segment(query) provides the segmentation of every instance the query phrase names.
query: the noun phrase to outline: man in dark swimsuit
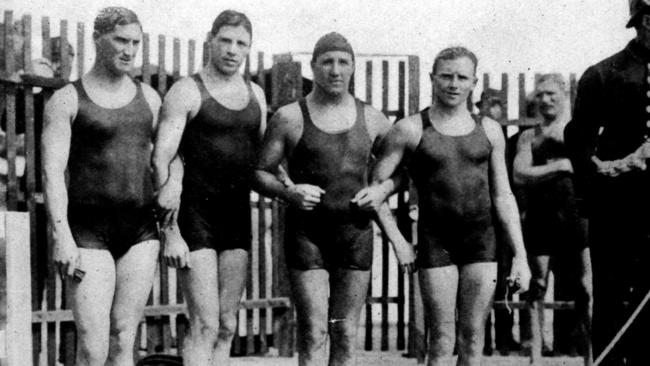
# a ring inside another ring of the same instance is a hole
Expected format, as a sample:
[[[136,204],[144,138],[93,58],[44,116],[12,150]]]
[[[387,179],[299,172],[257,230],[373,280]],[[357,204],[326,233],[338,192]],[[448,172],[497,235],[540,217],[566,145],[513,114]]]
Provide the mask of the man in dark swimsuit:
[[[472,116],[467,108],[467,99],[477,80],[475,76],[477,60],[473,53],[462,47],[444,49],[435,59],[431,76],[434,93],[433,105],[422,112],[399,121],[394,125],[386,138],[372,176],[376,186],[385,183],[401,163],[406,166],[417,190],[419,201],[418,240],[418,265],[422,295],[427,312],[430,340],[427,365],[448,365],[457,340],[460,365],[480,365],[482,355],[486,314],[490,311],[496,282],[495,242],[492,212],[493,208],[513,250],[511,280],[524,292],[527,288],[530,276],[520,228],[517,206],[509,186],[504,154],[505,142],[500,125],[491,119]],[[456,336],[456,309],[458,309],[458,335]]]
[[[272,118],[263,145],[257,175],[260,191],[271,196],[278,196],[290,204],[287,215],[285,249],[298,320],[298,338],[299,366],[326,364],[323,352],[327,334],[331,334],[329,365],[351,365],[355,363],[356,335],[361,310],[366,298],[372,261],[373,235],[371,221],[373,214],[356,208],[356,202],[362,196],[368,182],[368,166],[372,159],[372,152],[391,125],[383,114],[353,97],[348,90],[354,67],[354,54],[350,45],[344,37],[337,33],[330,33],[317,40],[310,65],[314,75],[314,89],[306,98],[281,108]],[[379,216],[390,220],[379,222],[393,242],[400,264],[409,265],[414,259],[413,248],[404,240],[394,241],[401,237],[386,205],[382,205]],[[274,173],[286,157],[290,182],[280,182]]]
[[[163,258],[167,264],[178,269],[190,316],[190,332],[185,345],[184,358],[185,364],[191,366],[220,365],[228,362],[232,340],[236,330],[238,309],[246,282],[250,244],[252,235],[250,203],[251,181],[259,144],[266,125],[266,104],[263,91],[258,85],[245,81],[239,70],[249,53],[252,39],[252,26],[245,14],[229,10],[218,15],[213,24],[208,43],[210,47],[210,61],[198,74],[179,80],[170,90],[164,100],[153,160],[157,178],[161,186],[157,204],[166,212]],[[169,166],[178,152],[184,162],[184,174],[169,174]]]
[[[542,124],[523,132],[519,138],[513,172],[515,183],[526,189],[527,205],[527,213],[524,223],[524,235],[532,273],[532,278],[528,298],[532,305],[530,323],[532,340],[531,359],[535,364],[541,362],[543,317],[544,311],[543,302],[546,291],[551,259],[556,280],[574,281],[576,307],[587,331],[590,327],[591,279],[591,263],[587,240],[586,221],[580,217],[573,182],[573,170],[564,146],[564,128],[568,122],[568,95],[563,77],[557,74],[547,74],[540,77],[535,94],[540,114],[543,120]],[[589,332],[584,332],[586,339],[585,365],[591,363]]]
[[[77,330],[76,365],[133,365],[133,352],[136,330],[151,288],[158,256],[159,245],[153,205],[155,200],[150,165],[152,139],[161,99],[152,88],[131,79],[128,75],[135,59],[142,33],[141,25],[135,13],[125,8],[111,7],[101,10],[95,21],[93,34],[97,59],[90,72],[55,93],[45,107],[45,121],[42,140],[45,203],[52,231],[54,263],[65,280]],[[66,167],[69,175],[67,190],[65,181]]]
[[[593,268],[593,338],[594,356],[598,358],[650,290],[650,228],[647,211],[650,206],[650,172],[647,168],[647,160],[650,156],[650,84],[648,80],[650,67],[650,3],[646,0],[631,0],[630,5],[631,17],[626,27],[635,28],[636,36],[624,49],[588,68],[579,81],[572,120],[565,129],[565,141],[575,173],[578,192],[585,200],[589,222],[589,243]],[[646,307],[600,365],[648,365],[648,351],[639,342],[647,337],[647,325],[650,321],[650,309]]]

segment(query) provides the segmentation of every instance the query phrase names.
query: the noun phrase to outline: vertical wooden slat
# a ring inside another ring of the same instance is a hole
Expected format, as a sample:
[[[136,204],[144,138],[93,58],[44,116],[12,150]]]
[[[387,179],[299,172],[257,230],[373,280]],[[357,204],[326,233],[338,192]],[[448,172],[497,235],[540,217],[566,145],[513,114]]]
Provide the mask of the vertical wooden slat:
[[[52,58],[52,53],[50,37],[50,21],[49,17],[43,17],[42,20],[41,30],[42,38],[42,57],[51,60]]]
[[[373,319],[372,304],[368,301],[365,306],[365,336],[364,349],[368,351],[373,349],[373,345]],[[373,82],[373,65],[371,60],[366,62],[366,103],[372,106],[373,99],[372,86]],[[367,297],[372,299],[372,280],[368,287],[368,292]],[[372,269],[371,274],[370,278],[372,278]]]
[[[164,95],[166,91],[166,77],[167,75],[165,69],[166,42],[166,37],[163,35],[158,35],[158,64],[157,75],[158,87],[157,89],[160,95]]]
[[[267,246],[266,237],[266,214],[267,208],[266,199],[260,195],[258,205],[258,271],[258,280],[259,286],[258,290],[259,298],[263,299],[267,298],[267,293],[266,289],[267,283],[266,268],[267,270],[266,255],[266,250]],[[268,347],[266,338],[267,328],[266,323],[268,308],[263,308],[259,310],[259,327],[260,353],[265,354],[268,352]]]
[[[521,72],[518,76],[518,96],[519,110],[518,114],[520,120],[524,120],[526,117],[526,111],[527,107],[526,98],[526,89],[525,74]]]
[[[389,350],[389,319],[388,315],[389,303],[389,269],[388,265],[389,261],[389,246],[387,238],[382,233],[382,270],[381,305],[382,313],[381,336],[381,350]],[[382,63],[382,100],[381,109],[385,114],[388,110],[389,82],[389,64],[387,60],[383,60]]]
[[[272,246],[273,270],[273,287],[272,296],[277,297],[290,296],[291,291],[284,253],[284,237],[285,227],[284,223],[285,213],[285,207],[274,200],[273,207],[274,243]],[[273,338],[275,347],[277,347],[279,355],[283,357],[289,357],[293,354],[295,342],[295,323],[293,314],[294,308],[289,309],[274,309],[273,320]]]
[[[264,92],[264,95],[267,95],[266,91],[268,86],[266,84],[265,74],[264,63],[264,53],[262,52],[258,52],[257,65],[257,83]]]
[[[189,76],[193,74],[194,74],[195,66],[196,41],[194,40],[189,40],[188,45],[188,70],[187,75]]]
[[[397,349],[402,351],[405,347],[406,340],[405,329],[405,290],[404,285],[405,277],[403,272],[398,267],[397,292],[398,301],[397,304]],[[399,119],[404,117],[404,111],[406,107],[405,102],[406,97],[405,80],[405,65],[404,61],[400,61],[398,65],[398,108],[400,112],[398,118]],[[408,220],[408,212],[404,213],[404,210],[399,208],[404,206],[404,193],[403,191],[398,194],[398,208],[397,213],[406,216],[398,219],[398,226],[402,220],[403,221]],[[404,232],[402,229],[404,225],[400,225],[400,231]]]
[[[69,51],[68,46],[69,42],[68,41],[69,37],[68,36],[68,20],[60,20],[60,41],[59,45],[60,67],[61,70],[71,70],[71,65],[72,59],[67,56]]]
[[[0,212],[0,366],[8,366],[7,355],[7,325],[8,319],[7,298],[8,294],[7,277],[8,275],[7,270],[7,260],[4,218],[4,213]]]
[[[253,265],[255,258],[259,251],[259,243],[252,241],[251,245],[251,249],[249,252],[249,264],[247,270],[246,297],[247,299],[251,300],[255,298],[254,293],[255,269]],[[252,309],[244,311],[246,322],[246,337],[244,354],[249,354],[254,352],[254,340],[253,336],[254,322],[253,324],[254,316],[254,312]],[[251,210],[250,214],[253,215],[256,210]],[[257,199],[262,200],[261,196]]]
[[[144,33],[142,41],[143,62],[142,67],[142,74],[143,82],[147,84],[151,85],[150,61],[150,38],[148,33]]]
[[[85,27],[84,23],[79,22],[77,25],[77,48],[76,52],[77,72],[77,77],[80,78],[84,73],[85,69]]]
[[[507,73],[501,73],[501,100],[503,104],[503,112],[502,121],[499,122],[504,122],[508,120],[509,90],[509,78]]]
[[[0,356],[6,357],[7,365],[33,365],[30,337],[31,308],[24,304],[31,304],[30,281],[30,249],[24,244],[29,242],[29,221],[27,213],[9,212],[0,212],[0,246],[4,248],[1,250],[0,265],[6,271],[0,286],[5,288],[4,292],[8,295],[5,300],[6,308],[2,310],[6,315],[6,321],[4,338],[7,344],[0,344],[1,349]]]
[[[417,275],[411,275],[409,283],[409,321],[408,354],[417,358],[418,363],[423,363],[425,359],[426,349],[425,335],[426,331],[424,313],[418,279]],[[420,108],[420,61],[418,56],[408,56],[408,105],[408,115],[416,114]],[[398,218],[402,216],[407,217],[410,206],[416,204],[415,195],[409,193],[409,199],[408,206],[404,207],[405,213],[398,215]],[[414,242],[412,235],[412,227],[415,225],[408,225],[407,230],[402,231],[411,237],[410,241]],[[409,188],[410,192],[414,191],[410,183]],[[410,218],[406,222],[410,223]]]
[[[174,38],[173,43],[173,69],[172,76],[174,81],[178,80],[180,78],[181,56],[181,50],[180,39],[176,38]]]
[[[13,26],[13,12],[7,9],[4,13],[4,47],[5,69],[6,73],[10,75],[16,71],[15,59],[15,55],[13,53],[14,49],[12,35],[14,31]]]
[[[16,144],[16,88],[12,85],[5,86],[6,100],[6,158],[8,166],[7,169],[7,209],[10,211],[16,211],[18,207],[18,182],[16,168],[17,147]],[[10,58],[13,58],[13,54],[8,53]]]
[[[484,92],[488,90],[490,87],[490,77],[489,73],[484,73],[483,76],[483,90]]]
[[[573,106],[575,105],[575,101],[577,93],[577,89],[578,83],[577,78],[575,73],[571,73],[569,79],[570,104],[570,111],[573,111]]]
[[[247,82],[250,81],[251,77],[251,73],[250,68],[251,66],[250,55],[248,55],[245,60],[244,71],[244,78]]]
[[[205,67],[209,61],[210,57],[210,51],[208,41],[204,41],[203,44],[202,64],[202,67]],[[206,40],[210,40],[210,32],[208,32],[206,36]]]

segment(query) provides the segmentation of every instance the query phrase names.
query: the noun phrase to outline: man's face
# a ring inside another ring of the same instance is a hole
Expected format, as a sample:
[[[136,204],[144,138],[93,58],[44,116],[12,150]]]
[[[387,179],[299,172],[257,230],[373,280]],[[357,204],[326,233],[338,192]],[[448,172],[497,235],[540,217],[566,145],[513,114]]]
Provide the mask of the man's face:
[[[437,101],[449,107],[455,107],[466,102],[470,93],[476,85],[475,68],[472,60],[467,57],[459,57],[461,58],[446,60],[440,60],[431,76],[434,94]]]
[[[489,106],[489,107],[486,114],[488,117],[496,121],[500,121],[502,119],[503,115],[503,109],[500,103],[494,103]]]
[[[538,85],[535,94],[535,98],[538,105],[539,111],[543,118],[550,120],[557,118],[563,111],[565,94],[558,83],[552,80],[546,80]]]
[[[209,42],[211,55],[211,62],[218,71],[226,75],[232,75],[236,73],[250,52],[251,40],[251,36],[244,26],[233,26],[225,25],[220,27],[216,35],[211,38]]]
[[[97,36],[95,40],[98,62],[102,62],[107,68],[117,74],[123,74],[131,71],[138,51],[142,35],[141,26],[137,23],[123,25],[117,25],[113,31]]]
[[[339,95],[348,91],[350,80],[355,68],[354,62],[351,54],[343,51],[331,51],[320,54],[311,64],[313,75],[315,85],[328,94]]]

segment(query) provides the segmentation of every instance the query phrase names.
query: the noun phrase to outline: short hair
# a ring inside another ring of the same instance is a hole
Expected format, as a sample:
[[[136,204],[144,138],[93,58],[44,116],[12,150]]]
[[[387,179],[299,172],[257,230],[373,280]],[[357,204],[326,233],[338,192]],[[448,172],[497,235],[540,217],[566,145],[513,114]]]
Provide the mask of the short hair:
[[[432,69],[432,72],[435,73],[440,61],[447,60],[455,60],[463,57],[467,57],[473,62],[474,66],[474,72],[475,74],[478,64],[478,60],[476,56],[473,52],[466,48],[461,46],[455,46],[446,48],[439,52],[437,56],[435,57]]]
[[[547,73],[540,76],[537,81],[537,86],[547,81],[556,84],[563,93],[568,93],[567,83],[566,82],[564,77],[559,73]]]
[[[136,14],[131,10],[124,7],[112,6],[114,7],[107,7],[100,10],[94,22],[94,31],[101,35],[111,32],[115,29],[116,26],[122,26],[137,23],[142,29],[142,26]]]
[[[252,24],[250,20],[244,13],[233,10],[225,10],[220,13],[215,19],[212,26],[210,33],[212,37],[216,36],[216,35],[223,26],[234,26],[232,27],[242,26],[249,34],[252,40]]]

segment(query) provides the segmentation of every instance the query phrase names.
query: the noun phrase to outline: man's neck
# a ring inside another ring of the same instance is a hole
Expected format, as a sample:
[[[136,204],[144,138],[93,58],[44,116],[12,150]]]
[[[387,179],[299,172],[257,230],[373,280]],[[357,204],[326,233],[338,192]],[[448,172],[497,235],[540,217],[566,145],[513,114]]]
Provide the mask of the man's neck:
[[[215,84],[219,84],[223,83],[225,84],[230,83],[236,80],[242,76],[237,72],[230,74],[226,74],[216,68],[212,63],[208,63],[208,65],[204,68],[203,72],[209,79],[209,81]]]
[[[122,84],[126,78],[128,78],[127,74],[123,73],[117,73],[110,70],[108,68],[96,63],[95,63],[88,74],[87,73],[87,78],[93,81],[101,84],[103,88],[112,89],[110,88],[118,89]]]
[[[342,104],[347,98],[351,96],[348,92],[340,93],[341,94],[327,93],[321,88],[316,84],[313,90],[311,98],[314,103],[325,106],[328,105],[333,106]]]
[[[469,111],[466,104],[462,103],[456,106],[450,106],[440,102],[435,99],[430,107],[432,116],[437,117],[436,119],[445,120],[449,120],[462,115],[468,115]]]

